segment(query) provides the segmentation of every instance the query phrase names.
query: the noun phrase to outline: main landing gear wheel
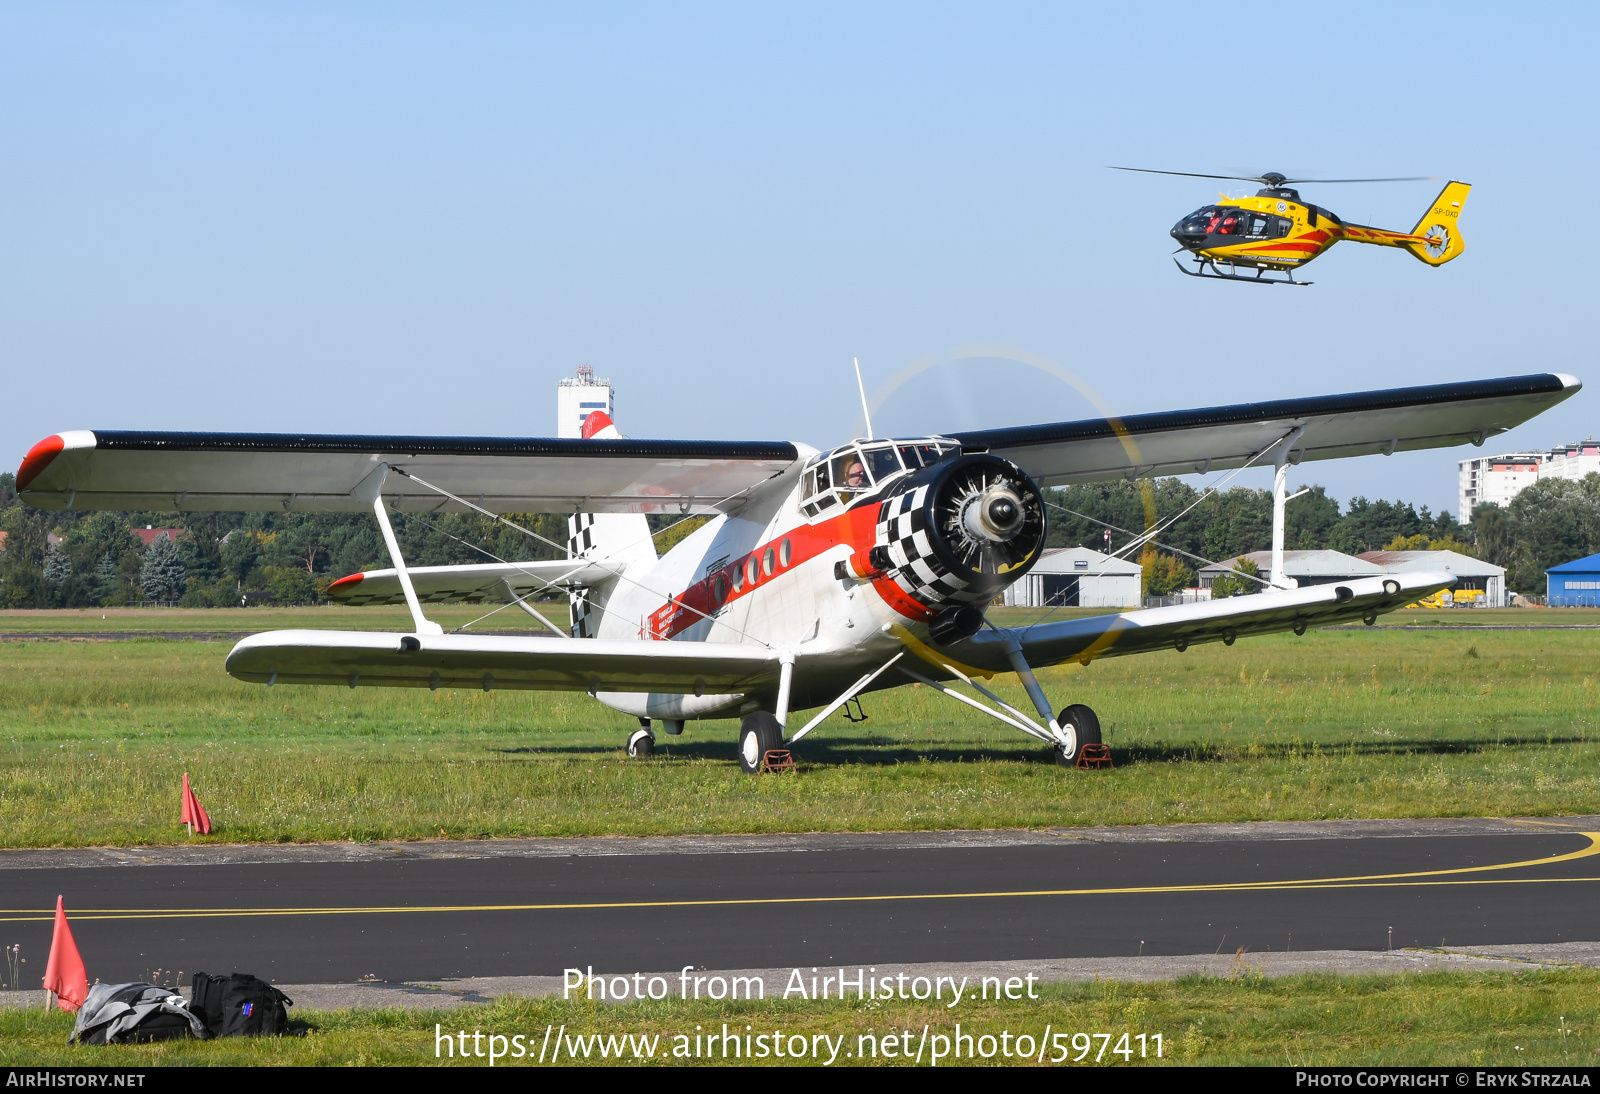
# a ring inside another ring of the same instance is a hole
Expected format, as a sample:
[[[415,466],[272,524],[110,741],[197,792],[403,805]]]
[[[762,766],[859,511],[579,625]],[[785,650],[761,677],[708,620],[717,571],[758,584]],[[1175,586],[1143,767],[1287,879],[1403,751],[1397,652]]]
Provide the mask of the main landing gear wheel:
[[[1057,744],[1054,749],[1054,761],[1062,766],[1075,767],[1078,751],[1084,744],[1102,744],[1101,730],[1097,715],[1090,707],[1080,704],[1073,704],[1063,709],[1058,716],[1057,723],[1069,736],[1069,745]]]
[[[647,758],[653,755],[655,741],[652,732],[648,729],[641,728],[630,735],[626,748],[627,756],[635,758]]]
[[[783,729],[773,714],[763,711],[755,711],[742,720],[739,742],[739,759],[742,770],[748,774],[760,774],[762,762],[768,751],[783,748]]]

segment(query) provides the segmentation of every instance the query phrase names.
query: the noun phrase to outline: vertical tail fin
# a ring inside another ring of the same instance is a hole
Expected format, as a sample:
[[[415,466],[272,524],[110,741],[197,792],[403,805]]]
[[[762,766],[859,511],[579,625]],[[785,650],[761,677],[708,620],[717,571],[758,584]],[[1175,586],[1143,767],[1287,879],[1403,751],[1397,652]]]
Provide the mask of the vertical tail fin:
[[[641,514],[580,513],[569,517],[568,557],[624,563],[636,576],[658,560],[647,518]],[[608,600],[617,586],[613,580],[585,588],[575,588],[569,594],[573,637],[595,637]],[[593,411],[584,419],[583,434],[584,439],[608,440],[622,437],[610,417],[602,411]]]
[[[1407,248],[1420,260],[1432,266],[1439,266],[1463,253],[1464,245],[1457,222],[1471,187],[1471,185],[1451,180],[1441,191],[1428,210],[1419,220],[1411,235],[1424,237],[1427,242],[1407,244]]]

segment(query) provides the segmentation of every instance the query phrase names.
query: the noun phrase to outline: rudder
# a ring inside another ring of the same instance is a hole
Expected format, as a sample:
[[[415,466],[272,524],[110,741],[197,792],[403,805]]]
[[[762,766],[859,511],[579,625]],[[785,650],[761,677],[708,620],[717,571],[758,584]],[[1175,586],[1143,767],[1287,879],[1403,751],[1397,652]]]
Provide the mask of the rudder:
[[[1465,250],[1459,227],[1459,218],[1471,185],[1453,180],[1446,184],[1425,214],[1420,218],[1411,234],[1424,237],[1428,242],[1407,244],[1407,248],[1420,260],[1431,266],[1439,266],[1455,258]]]
[[[568,557],[622,562],[642,572],[658,560],[647,518],[643,514],[587,513],[579,512],[568,518]],[[569,593],[569,607],[573,637],[595,637],[605,605],[616,586],[616,580],[610,580],[591,587],[573,588]],[[621,437],[611,419],[602,411],[594,411],[585,420],[582,434],[585,439],[609,440]]]

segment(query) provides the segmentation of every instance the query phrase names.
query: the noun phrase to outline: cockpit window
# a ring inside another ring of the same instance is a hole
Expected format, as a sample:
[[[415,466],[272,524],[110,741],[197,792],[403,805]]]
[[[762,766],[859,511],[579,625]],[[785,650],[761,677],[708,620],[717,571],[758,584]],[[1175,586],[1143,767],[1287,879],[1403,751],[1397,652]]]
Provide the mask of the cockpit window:
[[[941,450],[939,446],[934,444],[913,444],[899,446],[898,450],[905,467],[912,470],[922,467],[931,466],[938,462],[941,457]]]
[[[802,474],[802,507],[807,516],[813,517],[838,504],[846,505],[865,494],[871,493],[907,471],[913,471],[937,463],[946,448],[935,441],[901,444],[889,442],[857,443],[841,447],[828,454],[816,456]]]
[[[869,471],[875,482],[882,482],[899,473],[901,466],[894,447],[888,446],[864,451]]]
[[[860,451],[852,447],[837,451],[831,461],[833,480],[837,487],[843,490],[861,491],[873,485]]]

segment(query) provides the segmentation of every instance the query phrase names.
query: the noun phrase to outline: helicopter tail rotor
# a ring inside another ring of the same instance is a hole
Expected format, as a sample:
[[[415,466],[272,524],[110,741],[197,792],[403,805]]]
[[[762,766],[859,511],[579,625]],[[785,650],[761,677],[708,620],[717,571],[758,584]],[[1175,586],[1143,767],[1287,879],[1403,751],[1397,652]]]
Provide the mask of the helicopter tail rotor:
[[[1459,217],[1471,187],[1465,183],[1450,180],[1419,220],[1411,235],[1425,237],[1426,242],[1408,244],[1407,248],[1420,260],[1431,266],[1439,266],[1453,259],[1465,250],[1459,227]]]

